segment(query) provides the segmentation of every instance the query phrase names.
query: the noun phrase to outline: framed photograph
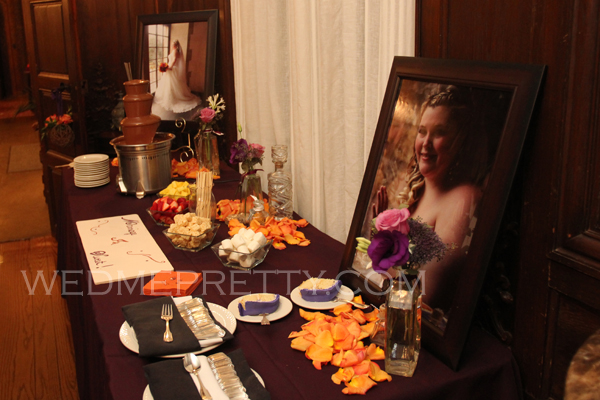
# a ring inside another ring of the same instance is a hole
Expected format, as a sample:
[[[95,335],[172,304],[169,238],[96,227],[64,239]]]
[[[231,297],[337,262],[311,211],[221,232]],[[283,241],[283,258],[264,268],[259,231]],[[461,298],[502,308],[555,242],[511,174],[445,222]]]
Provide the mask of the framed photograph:
[[[137,78],[150,80],[150,91],[154,96],[152,113],[159,116],[162,120],[159,131],[175,132],[175,120],[182,119],[189,120],[198,109],[206,106],[206,98],[214,94],[214,84],[218,15],[218,9],[198,11],[144,15],[138,16],[137,61]]]
[[[425,347],[452,368],[456,369],[477,301],[520,155],[544,71],[544,66],[400,57],[395,57],[340,268],[340,278],[346,286],[361,290],[363,298],[374,304],[383,304],[390,282],[389,276],[379,274],[372,269],[368,254],[356,251],[358,237],[372,238],[372,219],[383,210],[407,205],[412,218],[418,218],[432,226],[443,242],[454,248],[439,261],[434,260],[421,267],[423,291],[422,318],[422,339]]]

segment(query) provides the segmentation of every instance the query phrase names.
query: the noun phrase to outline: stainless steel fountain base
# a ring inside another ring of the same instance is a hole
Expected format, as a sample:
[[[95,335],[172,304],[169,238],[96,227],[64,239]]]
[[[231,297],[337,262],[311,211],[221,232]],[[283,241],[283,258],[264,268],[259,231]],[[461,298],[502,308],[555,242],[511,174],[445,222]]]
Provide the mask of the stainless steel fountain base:
[[[168,186],[171,181],[171,164],[170,155],[171,143],[175,136],[169,133],[156,133],[153,143],[147,144],[126,145],[123,135],[114,139],[110,143],[115,149],[118,157],[119,165],[119,174],[117,177],[117,189],[120,193],[127,194],[135,194],[137,198],[142,198],[146,195],[156,193]]]

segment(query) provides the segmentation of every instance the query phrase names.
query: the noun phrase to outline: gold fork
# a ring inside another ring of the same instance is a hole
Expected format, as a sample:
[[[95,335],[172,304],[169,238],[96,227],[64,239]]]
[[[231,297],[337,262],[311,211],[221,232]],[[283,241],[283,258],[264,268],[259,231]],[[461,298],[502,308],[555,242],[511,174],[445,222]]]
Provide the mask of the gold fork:
[[[162,309],[161,318],[162,319],[166,321],[166,330],[164,334],[163,339],[165,342],[171,342],[173,341],[173,337],[169,327],[169,321],[173,319],[173,316],[172,305],[170,305],[164,304]]]

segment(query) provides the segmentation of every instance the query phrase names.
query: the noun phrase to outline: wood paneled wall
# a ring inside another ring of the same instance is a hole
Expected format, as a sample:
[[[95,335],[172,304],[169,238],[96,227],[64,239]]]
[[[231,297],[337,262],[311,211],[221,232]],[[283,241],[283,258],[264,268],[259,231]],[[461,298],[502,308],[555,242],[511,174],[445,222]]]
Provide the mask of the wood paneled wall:
[[[521,370],[526,395],[531,398],[563,398],[565,376],[570,360],[584,340],[600,327],[600,152],[598,117],[600,90],[598,76],[600,50],[598,46],[600,1],[490,0],[417,0],[417,55],[424,57],[543,64],[547,65],[547,71],[517,176],[511,194],[507,217],[517,223],[518,244],[507,250],[516,254],[514,263],[506,266],[515,279],[512,284],[515,303],[507,325],[513,336],[512,349]]]
[[[219,9],[219,14],[215,84],[215,92],[220,94],[225,98],[227,107],[222,128],[228,144],[236,140],[235,95],[233,76],[233,56],[231,30],[230,4],[228,0],[179,0],[175,1],[141,0],[76,0],[79,35],[81,42],[81,60],[84,79],[88,79],[88,90],[92,90],[99,63],[103,66],[103,79],[117,90],[123,90],[123,84],[127,79],[123,62],[131,62],[134,71],[136,63],[135,56],[137,29],[137,15],[155,14],[212,9]]]

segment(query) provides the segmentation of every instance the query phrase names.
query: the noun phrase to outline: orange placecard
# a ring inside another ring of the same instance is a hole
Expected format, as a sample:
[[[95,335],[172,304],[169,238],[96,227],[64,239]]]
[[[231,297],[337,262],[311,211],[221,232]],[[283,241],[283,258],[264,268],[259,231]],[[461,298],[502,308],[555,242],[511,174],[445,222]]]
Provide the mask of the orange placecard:
[[[195,290],[202,280],[202,274],[200,273],[170,271],[160,271],[143,288],[143,294],[151,296],[184,296],[189,295]]]

